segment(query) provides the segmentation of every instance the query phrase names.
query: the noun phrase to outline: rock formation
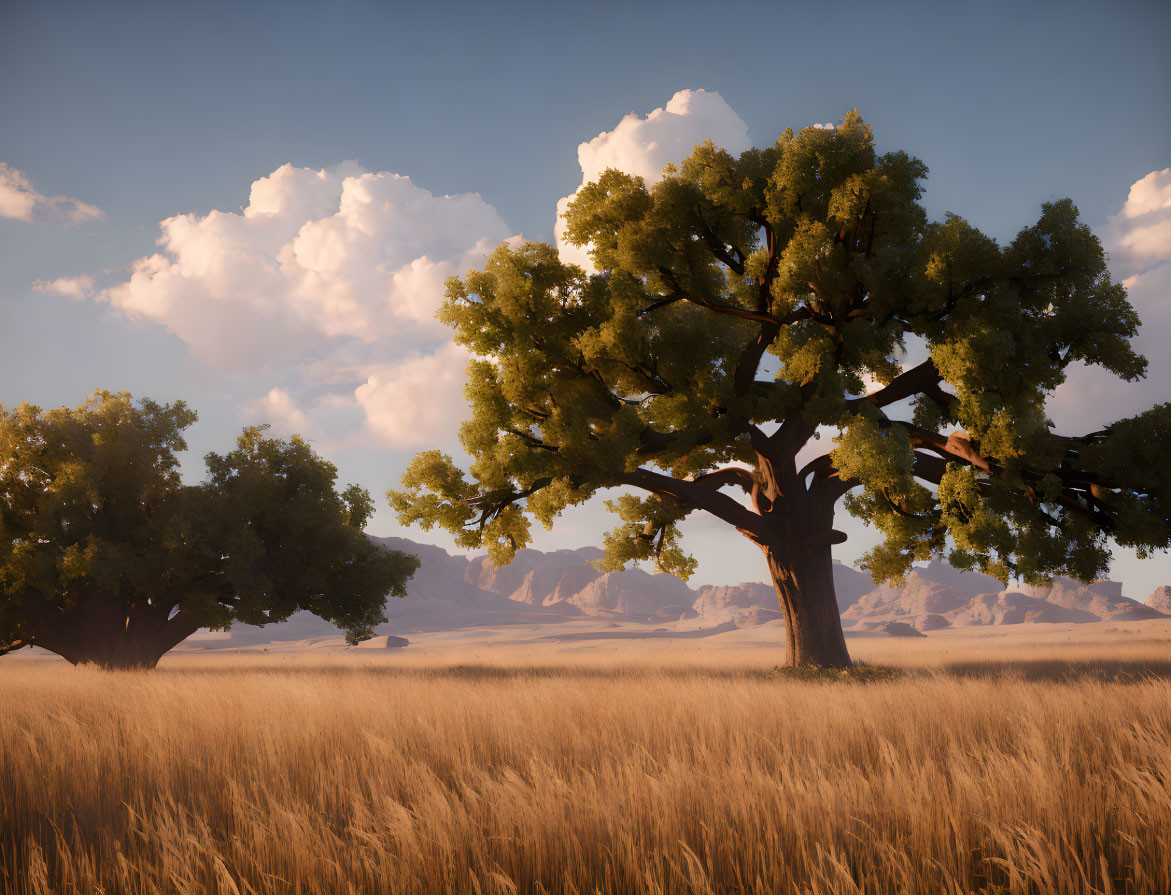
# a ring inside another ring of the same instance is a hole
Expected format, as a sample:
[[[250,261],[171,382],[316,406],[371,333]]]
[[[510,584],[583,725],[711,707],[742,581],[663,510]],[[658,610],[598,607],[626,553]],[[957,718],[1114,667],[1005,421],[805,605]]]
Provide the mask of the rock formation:
[[[678,579],[637,568],[603,574],[590,563],[602,555],[596,547],[553,551],[519,550],[513,563],[499,568],[484,556],[470,558],[401,538],[377,538],[378,543],[419,555],[422,564],[408,585],[408,597],[387,601],[388,623],[377,631],[388,647],[416,632],[588,620],[598,626],[631,622],[671,625],[698,617],[705,632],[783,622],[773,584],[762,582],[692,588]],[[1117,581],[1084,585],[1061,577],[1050,587],[1006,591],[999,581],[978,573],[959,572],[940,560],[910,570],[902,584],[875,586],[868,574],[835,561],[833,569],[836,593],[844,625],[857,631],[925,632],[953,626],[1141,620],[1171,617],[1171,586],[1160,587],[1142,604],[1123,596]],[[308,613],[297,613],[285,622],[262,627],[239,625],[224,633],[200,635],[208,646],[237,647],[277,641],[305,641],[338,636],[335,627]],[[679,636],[673,628],[659,636]]]
[[[652,575],[639,569],[629,569],[625,571],[602,574],[565,601],[589,615],[621,614],[639,618],[650,618],[665,607],[689,607],[696,599],[693,591],[680,579],[667,575]]]
[[[916,628],[904,622],[891,621],[882,626],[881,631],[889,636],[898,637],[918,637],[920,638],[928,636]]]
[[[1122,586],[1120,582],[1106,581],[1085,584],[1059,576],[1049,588],[1025,587],[1022,591],[1053,604],[1090,613],[1098,620],[1109,621],[1126,621],[1158,618],[1164,615],[1158,609],[1123,596],[1121,592]]]
[[[1171,616],[1171,585],[1165,585],[1156,589],[1145,601],[1146,606],[1160,613]]]
[[[780,610],[775,587],[757,582],[743,582],[737,585],[700,587],[693,604],[695,611],[709,623],[721,623],[732,619],[736,611],[753,608]]]
[[[972,598],[966,605],[944,615],[955,626],[975,625],[1006,625],[1032,622],[1061,623],[1094,622],[1100,620],[1091,613],[1058,605],[1018,592],[1003,591],[999,593],[980,595]]]

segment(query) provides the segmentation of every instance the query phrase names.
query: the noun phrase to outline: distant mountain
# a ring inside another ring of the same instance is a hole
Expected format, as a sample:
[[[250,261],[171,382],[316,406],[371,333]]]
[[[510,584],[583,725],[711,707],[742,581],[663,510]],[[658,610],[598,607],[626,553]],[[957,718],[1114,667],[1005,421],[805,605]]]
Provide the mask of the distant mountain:
[[[963,606],[972,595],[967,587],[958,588],[940,583],[918,570],[908,572],[902,584],[883,584],[870,591],[842,612],[843,622],[872,622],[903,621],[930,614],[943,614]]]
[[[737,585],[721,586],[701,586],[693,604],[693,609],[709,623],[717,624],[733,620],[736,612],[757,608],[778,609],[778,602],[776,592],[772,585],[766,585],[762,583],[744,582]]]
[[[1044,588],[1029,587],[1021,589],[1026,593],[1060,606],[1089,612],[1099,620],[1121,621],[1142,620],[1162,617],[1164,613],[1153,607],[1123,596],[1121,582],[1107,581],[1085,584],[1062,577],[1055,579],[1052,587]]]
[[[531,549],[518,550],[511,564],[497,567],[486,555],[467,560],[466,581],[477,588],[507,597],[511,600],[532,605],[548,605],[564,601],[601,575],[589,562],[602,557],[602,551],[595,547],[586,547],[575,550],[560,550],[547,553]]]
[[[833,561],[833,576],[836,598],[840,613],[855,603],[864,595],[873,590],[875,586],[870,574],[856,569],[838,561]]]
[[[1157,608],[1122,596],[1120,582],[1104,581],[1087,585],[1058,577],[1050,587],[1026,587],[1018,591],[1007,591],[998,580],[976,572],[960,572],[941,560],[907,573],[902,585],[881,585],[865,595],[842,613],[844,624],[875,630],[890,622],[904,622],[924,631],[950,626],[1015,624],[1032,622],[1065,623],[1151,619],[1165,617]]]
[[[739,611],[741,620],[752,618],[767,618],[758,613],[745,615],[741,610],[760,609],[779,613],[778,597],[774,585],[760,582],[743,582],[737,585],[702,586],[698,589],[693,606],[696,613],[715,624],[735,620]],[[833,565],[833,575],[839,611],[844,611],[875,586],[870,576],[842,563],[835,561]]]
[[[499,568],[485,556],[469,558],[402,538],[375,538],[378,543],[419,556],[422,565],[408,584],[408,597],[388,600],[385,613],[389,621],[378,629],[378,634],[407,635],[420,632],[526,624],[549,624],[591,618],[663,623],[701,616],[704,627],[761,625],[782,620],[772,583],[750,582],[693,589],[677,578],[635,568],[603,574],[590,563],[603,555],[596,547],[552,551],[520,550],[511,564]],[[1144,619],[1171,616],[1171,586],[1158,589],[1144,605],[1123,596],[1117,581],[1087,585],[1059,578],[1051,588],[1032,588],[1023,593],[1005,591],[999,581],[978,573],[962,572],[939,560],[911,570],[902,584],[875,586],[868,574],[836,561],[832,569],[843,625],[861,630],[904,631],[900,624],[922,632],[953,626]],[[262,628],[237,624],[225,635],[201,635],[205,645],[244,646],[280,640],[304,640],[338,635],[336,628],[308,613],[298,613],[287,621]]]
[[[942,616],[955,626],[976,625],[1005,625],[1027,623],[1082,623],[1100,621],[1098,617],[1084,610],[1062,606],[1020,592],[1002,591],[998,593],[977,595],[962,607],[947,613]]]
[[[1171,585],[1165,585],[1158,588],[1147,597],[1145,605],[1150,608],[1167,615],[1171,615]]]
[[[580,591],[568,598],[567,602],[589,615],[619,614],[635,618],[648,618],[674,614],[677,619],[688,613],[694,615],[693,604],[696,598],[695,592],[678,578],[664,574],[651,575],[639,569],[632,569],[627,571],[606,573],[588,584]]]

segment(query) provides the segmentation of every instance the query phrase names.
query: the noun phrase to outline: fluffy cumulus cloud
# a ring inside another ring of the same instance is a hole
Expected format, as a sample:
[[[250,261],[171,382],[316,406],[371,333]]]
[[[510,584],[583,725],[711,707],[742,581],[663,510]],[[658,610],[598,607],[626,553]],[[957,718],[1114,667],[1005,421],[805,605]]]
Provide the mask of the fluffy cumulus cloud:
[[[62,195],[46,196],[38,192],[33,186],[25,173],[5,163],[0,161],[0,217],[25,222],[60,221],[69,224],[76,224],[105,217],[101,209],[72,197]]]
[[[607,169],[612,168],[642,177],[649,187],[661,177],[663,169],[670,164],[678,164],[694,150],[695,146],[710,138],[717,145],[737,154],[751,147],[746,124],[718,93],[701,90],[683,90],[676,93],[665,106],[642,116],[632,112],[622,119],[615,128],[579,145],[578,154],[583,186],[595,180]],[[570,245],[564,239],[565,224],[563,217],[570,203],[578,195],[576,191],[558,202],[554,229],[561,257],[589,269],[591,265],[588,250]]]
[[[319,437],[318,427],[312,423],[287,390],[275,386],[264,397],[244,403],[241,408],[242,415],[250,420],[259,420],[272,427],[278,435],[298,434],[306,438],[315,439]]]
[[[1171,401],[1171,352],[1166,351],[1166,341],[1171,329],[1171,168],[1150,173],[1132,185],[1127,199],[1106,229],[1104,242],[1111,256],[1111,271],[1128,290],[1129,300],[1139,313],[1142,325],[1132,344],[1150,362],[1146,378],[1136,383],[1125,382],[1100,369],[1081,366],[1072,367],[1067,380],[1053,395],[1047,407],[1059,431],[1071,433],[1090,431],[1102,424],[1141,412],[1156,403]]]
[[[1132,185],[1127,200],[1118,216],[1112,222],[1117,233],[1117,250],[1125,263],[1140,266],[1167,262],[1171,242],[1171,168],[1150,173]]]
[[[515,238],[497,212],[478,195],[437,196],[399,174],[365,171],[353,162],[321,170],[283,166],[252,184],[248,204],[239,211],[176,215],[161,222],[156,252],[133,263],[126,278],[95,293],[89,279],[40,282],[36,288],[75,298],[93,296],[133,318],[153,320],[181,339],[198,361],[242,378],[255,392],[239,406],[242,420],[271,423],[278,434],[297,432],[320,441],[376,444],[404,450],[440,445],[453,448],[456,428],[465,415],[462,393],[467,354],[449,341],[449,331],[434,319],[447,279],[479,264],[498,243]],[[577,150],[585,184],[613,166],[655,182],[667,164],[679,162],[707,138],[737,153],[749,147],[746,125],[716,92],[681,91],[663,108],[642,116],[633,113]]]
[[[104,291],[103,298],[130,316],[152,318],[180,337],[198,358],[219,368],[252,371],[353,341],[401,351],[405,346],[442,340],[447,333],[434,319],[448,277],[464,272],[510,234],[494,209],[475,194],[436,196],[399,174],[366,172],[348,164],[317,171],[285,165],[253,184],[249,204],[240,212],[177,215],[161,222],[160,251],[135,263],[129,279]]]
[[[285,165],[253,183],[248,203],[241,211],[177,215],[161,222],[158,251],[133,263],[128,277],[96,295],[131,318],[152,320],[182,339],[194,358],[216,369],[260,383],[276,382],[263,396],[242,404],[243,417],[270,422],[279,431],[313,435],[362,420],[366,434],[392,446],[408,448],[448,441],[461,414],[450,406],[462,387],[464,359],[453,354],[448,331],[433,318],[444,295],[444,280],[477,264],[511,232],[495,210],[477,194],[436,196],[400,174],[365,171],[352,162],[319,171]],[[79,298],[88,293],[91,284],[59,280],[36,287]],[[391,404],[401,400],[404,411],[396,417]]]
[[[405,449],[420,444],[419,433],[448,432],[467,415],[462,392],[469,355],[460,347],[450,342],[435,352],[408,357],[391,364],[378,365],[368,369],[366,381],[356,389],[355,395],[365,413],[368,427],[385,443],[393,447]]]

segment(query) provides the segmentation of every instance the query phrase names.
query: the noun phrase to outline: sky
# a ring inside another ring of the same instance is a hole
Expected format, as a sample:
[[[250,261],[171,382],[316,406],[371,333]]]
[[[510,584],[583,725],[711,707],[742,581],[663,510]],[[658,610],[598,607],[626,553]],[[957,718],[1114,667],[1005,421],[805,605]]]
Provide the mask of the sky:
[[[227,449],[242,425],[264,421],[281,434],[297,432],[380,501],[369,530],[452,547],[446,534],[400,528],[382,497],[417,451],[437,446],[457,453],[464,356],[433,317],[446,277],[474,268],[501,240],[557,240],[557,212],[580,186],[611,165],[651,179],[707,137],[733,151],[771,144],[785,128],[835,123],[855,106],[873,126],[879,150],[906,149],[930,167],[924,203],[932,218],[954,211],[1002,243],[1036,219],[1042,203],[1069,195],[1109,250],[1114,278],[1126,283],[1145,324],[1136,343],[1152,362],[1147,380],[1135,385],[1079,369],[1049,402],[1060,431],[1083,432],[1171,397],[1171,132],[1171,9],[1165,3],[754,3],[532,4],[266,3],[142,4],[0,0],[0,403],[77,404],[98,387],[166,400],[185,399],[200,412],[183,470],[197,480],[204,452]],[[692,584],[761,580],[768,574],[758,550],[712,518],[686,522],[686,545],[701,562]],[[539,549],[597,544],[612,521],[597,503],[565,514],[551,534],[535,526]],[[1111,572],[1138,600],[1171,579],[1168,553],[1143,561],[1118,550]],[[875,539],[841,511],[838,525],[851,535],[835,556],[853,562]]]

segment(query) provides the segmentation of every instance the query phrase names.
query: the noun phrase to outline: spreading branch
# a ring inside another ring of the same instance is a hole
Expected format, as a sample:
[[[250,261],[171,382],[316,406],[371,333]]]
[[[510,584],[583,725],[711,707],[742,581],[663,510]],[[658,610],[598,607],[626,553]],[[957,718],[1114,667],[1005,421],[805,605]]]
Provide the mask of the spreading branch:
[[[966,434],[957,432],[945,436],[939,433],[901,421],[894,421],[893,424],[902,427],[910,440],[913,447],[929,449],[942,456],[958,458],[986,472],[992,472],[991,462],[981,454]]]
[[[849,403],[855,406],[864,403],[869,403],[879,407],[884,407],[917,394],[924,394],[933,398],[946,410],[955,398],[941,389],[942,376],[930,358],[922,363],[902,372],[884,387],[861,398],[852,399]]]
[[[753,489],[759,482],[750,470],[738,467],[728,467],[690,477],[688,480],[707,487],[718,488],[729,486],[738,487],[746,493],[751,494]]]
[[[657,494],[670,497],[692,509],[704,510],[732,525],[754,541],[762,544],[768,537],[767,529],[760,516],[731,497],[714,488],[692,481],[681,480],[643,468],[639,468],[618,478],[616,483],[632,486]]]
[[[664,267],[659,267],[658,272],[662,278],[672,289],[670,293],[642,310],[639,316],[644,316],[660,308],[683,301],[693,304],[719,314],[759,323],[779,326],[781,321],[771,313],[751,310],[732,305],[709,301],[683,289],[679,284],[673,272]]]

